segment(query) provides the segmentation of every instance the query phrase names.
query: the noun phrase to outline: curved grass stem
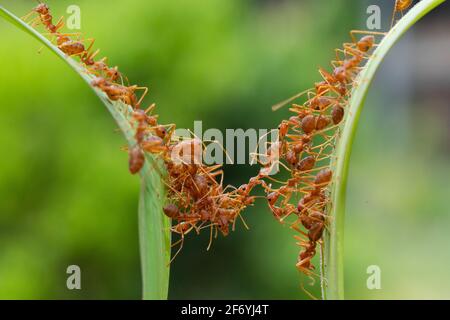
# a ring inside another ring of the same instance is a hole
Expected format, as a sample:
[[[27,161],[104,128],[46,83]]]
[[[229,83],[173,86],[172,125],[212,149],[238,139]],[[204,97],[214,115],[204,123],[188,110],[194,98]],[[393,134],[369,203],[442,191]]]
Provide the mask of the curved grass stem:
[[[337,157],[333,165],[335,169],[335,181],[332,187],[332,207],[330,210],[330,215],[329,228],[325,234],[323,263],[321,267],[324,280],[322,282],[324,299],[344,299],[344,230],[346,191],[351,152],[359,118],[362,110],[367,92],[378,68],[389,51],[405,32],[430,11],[447,0],[422,0],[407,13],[388,33],[384,38],[361,72],[357,81],[360,84],[354,89],[350,102],[346,120],[343,125],[342,132],[336,151]]]

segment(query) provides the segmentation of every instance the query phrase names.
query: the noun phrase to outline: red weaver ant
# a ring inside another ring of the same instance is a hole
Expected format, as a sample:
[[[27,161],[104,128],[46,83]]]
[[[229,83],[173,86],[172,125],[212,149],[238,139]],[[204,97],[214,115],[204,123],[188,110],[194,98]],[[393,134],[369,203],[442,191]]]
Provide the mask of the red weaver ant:
[[[53,23],[53,18],[50,12],[50,10],[49,6],[39,1],[38,0],[39,3],[31,12],[23,17],[22,16],[22,20],[26,21],[27,18],[34,13],[38,13],[38,17],[37,17],[29,22],[32,26],[34,26],[40,21],[50,33],[55,33],[64,26],[63,18],[62,16],[55,26]]]

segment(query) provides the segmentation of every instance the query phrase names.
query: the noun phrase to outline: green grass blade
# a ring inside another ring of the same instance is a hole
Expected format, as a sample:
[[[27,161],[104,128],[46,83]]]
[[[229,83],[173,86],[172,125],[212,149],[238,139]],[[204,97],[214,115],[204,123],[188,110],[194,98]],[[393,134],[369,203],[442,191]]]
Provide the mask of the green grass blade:
[[[343,250],[345,207],[347,180],[351,152],[359,118],[362,110],[367,92],[377,70],[387,53],[406,31],[430,11],[446,0],[422,0],[405,15],[389,32],[384,38],[374,53],[361,72],[357,81],[359,84],[353,92],[348,111],[346,120],[343,126],[342,134],[336,150],[337,159],[334,165],[336,178],[332,188],[332,206],[330,214],[330,222],[328,230],[325,235],[324,248],[324,258],[322,270],[324,276],[323,287],[324,299],[344,299]]]
[[[140,203],[139,204],[139,230],[141,261],[141,267],[143,271],[143,299],[167,299],[169,280],[169,265],[170,259],[171,237],[170,229],[171,225],[170,221],[162,212],[162,205],[166,197],[166,188],[160,176],[155,174],[150,170],[146,170],[142,180]]]
[[[170,240],[170,221],[164,214],[162,209],[164,204],[166,191],[163,181],[165,169],[161,161],[148,154],[146,154],[146,163],[141,171],[141,191],[139,209],[139,235],[144,299],[167,299],[168,292],[170,251],[171,247]],[[75,70],[96,94],[112,115],[125,137],[129,146],[135,145],[134,130],[130,124],[129,117],[131,107],[121,102],[110,100],[104,92],[91,85],[92,77],[82,65],[73,59],[68,57],[55,46],[46,38],[37,31],[0,5],[0,16],[23,31],[35,38]]]

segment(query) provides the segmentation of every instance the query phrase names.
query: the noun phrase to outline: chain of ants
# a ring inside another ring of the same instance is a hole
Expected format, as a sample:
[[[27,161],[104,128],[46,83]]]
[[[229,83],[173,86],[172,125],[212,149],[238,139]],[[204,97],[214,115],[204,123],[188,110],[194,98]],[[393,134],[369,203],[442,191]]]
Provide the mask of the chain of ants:
[[[276,189],[264,183],[269,207],[276,219],[281,222],[290,216],[296,216],[289,226],[299,234],[294,237],[301,248],[296,265],[298,270],[311,277],[315,268],[311,261],[316,254],[317,243],[321,243],[324,231],[329,221],[326,211],[331,205],[328,188],[334,176],[331,167],[333,151],[339,132],[339,125],[343,121],[346,107],[350,98],[351,91],[356,84],[355,80],[365,60],[370,59],[370,51],[376,46],[375,37],[386,33],[355,30],[349,33],[353,42],[344,44],[342,49],[336,49],[336,60],[331,62],[334,71],[328,72],[322,68],[318,69],[323,81],[315,83],[314,88],[305,91],[273,107],[273,111],[307,94],[307,100],[302,104],[293,104],[290,110],[295,114],[287,120],[283,120],[278,127],[278,141],[271,145],[266,156],[270,158],[273,153],[279,156],[278,163],[289,171],[291,177],[286,181],[278,181],[265,175],[272,170],[273,161],[269,161],[261,170],[256,179],[267,178],[281,185]],[[391,28],[395,21],[396,13],[402,13],[412,5],[412,0],[396,0],[392,17]],[[292,198],[298,195],[302,196],[295,207],[291,202]],[[364,34],[362,38],[356,40],[356,34]],[[302,231],[301,226],[306,230]]]
[[[208,166],[201,163],[201,156],[204,146],[202,141],[196,137],[184,140],[177,139],[173,134],[176,125],[163,125],[158,123],[158,116],[153,114],[154,103],[145,110],[141,109],[142,102],[148,91],[146,87],[124,85],[123,77],[116,67],[110,67],[107,63],[107,58],[96,60],[99,50],[93,51],[94,39],[81,39],[79,33],[63,33],[59,31],[64,27],[63,17],[55,24],[48,5],[41,2],[27,15],[22,19],[27,20],[31,15],[37,14],[29,23],[33,26],[43,25],[48,33],[56,43],[57,47],[68,56],[77,58],[95,78],[92,81],[92,85],[102,90],[112,101],[120,101],[132,107],[131,123],[135,130],[135,136],[136,144],[129,149],[129,169],[132,174],[140,172],[145,162],[145,152],[156,155],[164,161],[168,174],[164,181],[169,191],[168,200],[169,204],[163,208],[164,213],[177,222],[171,227],[171,231],[180,235],[180,240],[172,245],[180,244],[179,249],[171,261],[175,258],[182,248],[185,235],[193,230],[197,232],[208,227],[211,235],[208,249],[212,242],[212,238],[218,236],[219,231],[225,236],[229,234],[230,229],[234,230],[237,220],[241,215],[242,210],[255,202],[255,196],[250,195],[251,189],[245,185],[228,191],[223,186],[223,172],[220,165]],[[171,154],[176,147],[181,151],[181,159],[172,159]],[[139,99],[136,95],[136,91],[143,91]]]
[[[336,60],[332,62],[333,71],[329,72],[324,69],[319,69],[322,80],[313,87],[274,107],[275,110],[307,94],[307,100],[302,104],[293,104],[290,110],[295,114],[287,120],[283,120],[278,128],[278,140],[271,144],[264,156],[267,160],[257,176],[250,179],[248,183],[236,188],[228,186],[223,189],[223,172],[220,165],[206,166],[201,161],[204,143],[196,137],[182,141],[173,136],[175,125],[161,125],[158,121],[158,115],[152,114],[154,103],[144,111],[141,106],[149,88],[133,85],[124,85],[123,77],[116,67],[110,67],[107,63],[107,57],[96,60],[99,50],[92,50],[95,39],[80,39],[81,33],[61,33],[64,23],[62,17],[55,25],[48,5],[40,2],[23,20],[36,13],[38,15],[29,22],[33,26],[42,24],[59,49],[68,56],[77,57],[93,77],[92,85],[100,89],[113,101],[120,101],[132,107],[131,123],[135,128],[136,144],[129,149],[129,169],[132,174],[140,172],[145,162],[145,151],[163,159],[168,174],[164,182],[169,190],[168,203],[163,209],[164,213],[176,222],[171,228],[172,232],[180,235],[180,240],[172,245],[181,244],[172,261],[182,249],[185,235],[193,230],[199,233],[202,229],[209,228],[210,232],[209,250],[213,239],[220,232],[226,237],[239,219],[246,225],[240,213],[247,207],[253,204],[257,196],[250,195],[255,186],[261,186],[265,192],[269,207],[276,219],[281,222],[291,216],[295,217],[289,226],[300,234],[295,236],[301,249],[296,265],[297,269],[311,277],[314,267],[311,261],[316,254],[317,243],[321,243],[323,234],[328,222],[326,210],[330,203],[328,188],[334,176],[330,164],[340,125],[343,120],[351,89],[364,61],[370,57],[369,51],[376,46],[374,37],[385,33],[357,31],[350,32],[352,43],[344,43],[343,49],[336,49]],[[289,170],[290,178],[286,181],[277,181],[269,175],[276,163]],[[393,17],[399,12],[403,13],[411,4],[412,0],[396,0]],[[182,156],[182,161],[175,161],[171,156],[174,149],[191,151]],[[296,195],[302,195],[296,206],[290,202]],[[355,34],[368,34],[357,40]],[[274,188],[271,182],[277,183],[280,187]],[[139,99],[135,93],[143,91]]]

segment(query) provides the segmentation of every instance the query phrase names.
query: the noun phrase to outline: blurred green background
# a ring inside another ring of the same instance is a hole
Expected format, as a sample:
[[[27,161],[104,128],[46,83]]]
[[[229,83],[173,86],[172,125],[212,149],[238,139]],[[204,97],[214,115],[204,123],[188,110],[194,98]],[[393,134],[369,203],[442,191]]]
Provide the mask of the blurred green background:
[[[130,175],[127,169],[127,154],[119,149],[125,144],[109,114],[85,83],[61,61],[45,49],[39,54],[39,42],[0,19],[0,298],[89,299],[139,299],[141,287],[137,229],[138,178]],[[348,30],[364,28],[368,2],[348,0],[292,1],[199,0],[181,1],[152,0],[102,1],[47,1],[57,18],[64,14],[68,5],[77,4],[82,9],[81,32],[96,39],[96,46],[135,83],[150,86],[151,100],[157,103],[162,122],[174,122],[179,127],[192,128],[194,120],[203,120],[203,128],[272,128],[290,113],[286,109],[273,114],[270,105],[310,86],[318,78],[317,67],[326,66],[333,57],[333,49],[348,39]],[[425,18],[394,49],[378,74],[361,118],[350,170],[345,248],[346,297],[370,299],[450,298],[449,249],[450,209],[447,201],[450,193],[449,72],[442,71],[450,53],[448,7]],[[227,238],[219,238],[207,253],[208,235],[190,237],[172,267],[169,298],[270,299],[308,299],[300,289],[300,282],[310,283],[294,269],[298,250],[290,230],[276,222],[263,202],[243,214],[251,228],[248,232],[241,225]],[[226,166],[226,183],[241,185],[257,171],[256,167]],[[72,264],[80,265],[82,273],[82,290],[69,291],[66,287],[66,267]],[[371,265],[379,265],[382,272],[382,290],[368,290],[366,268]],[[20,17],[37,4],[33,1],[1,0],[1,4]],[[383,5],[384,20],[389,20],[391,1],[371,1]],[[318,296],[319,291],[316,285],[311,291]]]

